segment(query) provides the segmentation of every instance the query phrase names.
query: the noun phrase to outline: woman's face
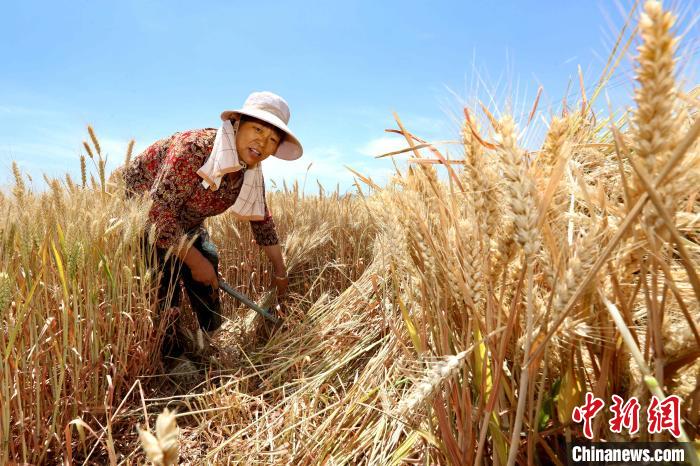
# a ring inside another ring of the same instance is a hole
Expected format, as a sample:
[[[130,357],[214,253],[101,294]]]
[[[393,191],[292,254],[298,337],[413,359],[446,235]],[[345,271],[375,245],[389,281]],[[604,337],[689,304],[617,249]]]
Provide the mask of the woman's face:
[[[276,152],[281,142],[281,137],[278,130],[274,127],[258,120],[244,120],[239,126],[236,138],[236,149],[240,158],[249,166],[254,166]]]

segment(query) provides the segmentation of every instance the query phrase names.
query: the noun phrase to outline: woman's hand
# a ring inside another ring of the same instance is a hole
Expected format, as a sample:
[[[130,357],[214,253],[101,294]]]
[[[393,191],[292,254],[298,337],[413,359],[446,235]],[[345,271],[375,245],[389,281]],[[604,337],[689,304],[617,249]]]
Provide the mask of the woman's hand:
[[[206,285],[211,286],[214,290],[218,290],[218,279],[217,274],[212,264],[208,260],[204,259],[203,261],[196,263],[194,267],[190,267],[192,278],[196,281]]]
[[[287,275],[273,275],[273,284],[276,288],[278,297],[284,296],[287,290],[289,282]]]
[[[203,284],[210,286],[216,291],[218,288],[218,277],[216,271],[211,263],[194,247],[190,247],[185,253],[181,251],[177,254],[185,263],[190,270],[191,275],[194,280]]]
[[[277,295],[282,296],[285,294],[289,284],[286,269],[283,258],[281,248],[279,244],[263,246],[264,251],[272,263],[274,269],[274,273],[272,279],[272,284],[277,290]]]

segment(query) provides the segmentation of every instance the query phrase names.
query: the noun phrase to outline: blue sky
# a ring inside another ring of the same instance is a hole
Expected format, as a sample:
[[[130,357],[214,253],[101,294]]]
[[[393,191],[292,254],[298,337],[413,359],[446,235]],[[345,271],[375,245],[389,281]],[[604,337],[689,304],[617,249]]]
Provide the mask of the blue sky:
[[[509,95],[515,111],[528,111],[540,83],[545,89],[541,107],[544,115],[557,110],[571,78],[576,79],[569,99],[577,98],[577,65],[581,66],[589,87],[599,75],[630,2],[588,1],[514,1],[485,2],[349,1],[342,2],[136,1],[47,1],[7,2],[2,6],[3,25],[0,40],[0,184],[9,184],[11,160],[16,160],[40,188],[42,172],[52,176],[79,172],[79,157],[87,123],[93,125],[114,166],[122,160],[128,140],[135,137],[137,151],[160,138],[185,129],[220,126],[219,112],[239,107],[252,90],[270,90],[283,96],[292,107],[290,126],[305,145],[305,156],[293,163],[269,159],[263,166],[268,180],[303,179],[309,165],[307,185],[316,188],[315,178],[331,190],[338,183],[344,191],[353,183],[345,164],[382,181],[393,168],[390,159],[375,160],[372,156],[400,146],[400,138],[383,132],[394,125],[392,113],[397,112],[409,130],[431,140],[456,139],[458,126],[454,116],[460,113],[463,99],[492,90],[500,106]],[[614,101],[623,101],[631,86],[625,83],[610,90]],[[686,18],[698,12],[697,4],[684,4]],[[685,43],[697,43],[697,32],[691,32]],[[445,148],[456,155],[458,146]],[[686,67],[695,73],[696,63]]]

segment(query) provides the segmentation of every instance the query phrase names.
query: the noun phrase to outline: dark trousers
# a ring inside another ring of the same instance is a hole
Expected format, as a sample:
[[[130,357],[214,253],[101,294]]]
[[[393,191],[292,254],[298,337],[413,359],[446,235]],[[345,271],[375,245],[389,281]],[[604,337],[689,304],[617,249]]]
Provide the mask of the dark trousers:
[[[212,331],[218,329],[222,324],[221,305],[218,291],[193,279],[189,267],[173,254],[169,255],[166,260],[167,251],[156,247],[155,257],[160,278],[158,293],[158,307],[160,311],[169,306],[180,306],[181,296],[180,281],[184,287],[189,299],[192,308],[196,315],[200,327],[205,331]],[[216,246],[212,243],[206,230],[201,228],[196,230],[198,236],[193,245],[213,266],[217,274],[219,260]],[[183,353],[186,348],[178,334],[176,322],[168,330],[163,341],[163,355],[177,356]]]

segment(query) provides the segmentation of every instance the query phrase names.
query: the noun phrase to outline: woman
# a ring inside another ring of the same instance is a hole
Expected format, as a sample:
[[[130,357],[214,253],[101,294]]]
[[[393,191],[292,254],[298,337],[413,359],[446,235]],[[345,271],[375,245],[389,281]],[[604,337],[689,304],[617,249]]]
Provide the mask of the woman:
[[[128,196],[147,192],[153,201],[148,222],[156,228],[156,255],[162,274],[158,296],[161,309],[170,301],[170,306],[180,306],[179,278],[181,278],[201,328],[210,335],[222,325],[218,290],[218,254],[202,224],[205,218],[220,214],[230,208],[237,218],[249,220],[255,240],[264,250],[273,265],[274,284],[280,296],[284,294],[289,283],[273,219],[266,205],[261,162],[271,155],[287,160],[295,160],[303,154],[302,146],[287,126],[290,116],[288,105],[281,97],[269,92],[253,92],[240,110],[223,111],[221,118],[223,123],[219,131],[211,128],[181,132],[153,144],[131,161],[124,174]],[[171,333],[164,343],[164,353],[175,357],[184,350]]]

